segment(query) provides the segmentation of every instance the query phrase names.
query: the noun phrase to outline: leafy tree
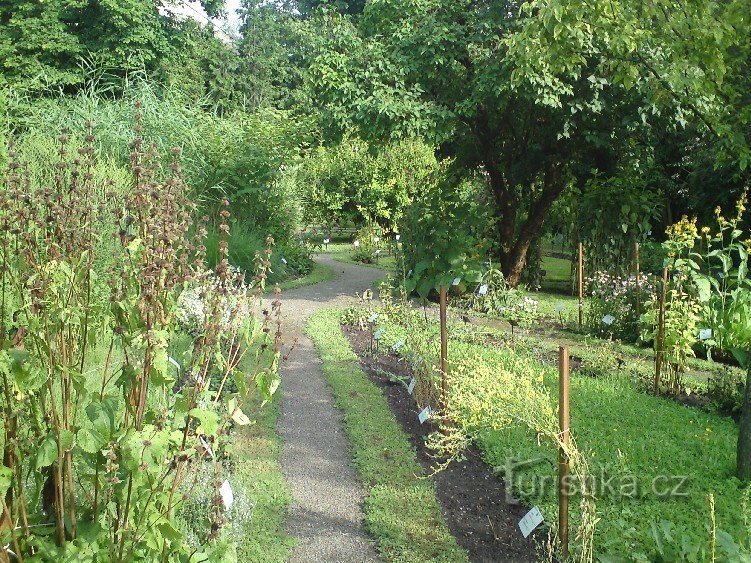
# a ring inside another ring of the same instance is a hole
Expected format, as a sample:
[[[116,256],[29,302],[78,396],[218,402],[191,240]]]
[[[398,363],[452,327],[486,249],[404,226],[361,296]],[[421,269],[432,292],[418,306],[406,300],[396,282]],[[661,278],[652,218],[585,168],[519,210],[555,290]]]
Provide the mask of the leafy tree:
[[[264,0],[243,0],[241,11],[241,38],[237,43],[237,50],[240,60],[238,71],[240,75],[239,80],[247,105],[252,108],[266,106],[287,107],[291,105],[294,88],[300,83],[298,38],[294,30],[295,15],[290,8],[283,3],[270,3]]]
[[[540,102],[536,85],[513,80],[517,65],[505,42],[525,25],[527,17],[519,14],[518,3],[498,0],[486,2],[435,0],[372,0],[356,22],[331,11],[320,12],[308,28],[311,97],[322,109],[324,122],[333,131],[355,128],[363,137],[379,140],[420,135],[439,145],[439,154],[453,158],[455,165],[469,175],[481,168],[494,201],[496,254],[511,285],[519,284],[531,244],[537,239],[553,204],[577,172],[586,176],[590,168],[613,168],[621,138],[628,135],[632,124],[612,117],[633,102],[621,92],[593,95],[585,88],[576,111]]]
[[[70,23],[76,20],[85,1],[63,2],[56,0],[42,3],[34,0],[0,0],[0,84],[18,84],[35,88],[51,85],[66,86],[80,81],[76,68],[76,60],[83,51],[83,47],[70,28]]]
[[[168,12],[164,16],[158,11],[162,3],[155,0],[47,0],[43,3],[35,0],[0,0],[0,85],[6,84],[37,91],[58,87],[68,91],[83,84],[86,78],[81,61],[86,60],[88,65],[115,75],[134,70],[153,73],[163,66],[185,62],[184,54],[199,37],[209,49],[201,49],[203,62],[212,52],[217,63],[199,65],[203,73],[216,80],[218,70],[225,62],[230,52],[228,48],[217,49],[217,41],[211,42],[206,39],[210,31],[202,30],[193,22],[182,24]],[[210,15],[217,13],[223,7],[223,0],[207,0],[202,3]]]

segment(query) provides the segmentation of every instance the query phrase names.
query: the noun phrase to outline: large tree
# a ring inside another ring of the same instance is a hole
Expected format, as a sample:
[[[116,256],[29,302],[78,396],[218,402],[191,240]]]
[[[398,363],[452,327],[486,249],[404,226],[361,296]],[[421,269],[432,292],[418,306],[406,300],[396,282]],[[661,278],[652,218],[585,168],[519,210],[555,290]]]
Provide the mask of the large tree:
[[[579,98],[579,112],[539,103],[534,84],[512,85],[516,65],[508,53],[505,40],[525,26],[526,17],[520,16],[518,4],[512,1],[371,0],[356,22],[331,11],[320,14],[311,27],[310,86],[313,100],[319,104],[329,125],[335,130],[356,127],[360,135],[373,139],[420,135],[437,144],[442,155],[452,157],[456,165],[472,175],[479,167],[484,173],[495,204],[496,250],[503,270],[511,285],[520,282],[530,246],[537,237],[552,206],[576,171],[569,163],[589,162],[580,169],[610,167],[616,156],[604,141],[616,146],[620,131],[628,131],[628,123],[613,121],[612,114],[626,102],[619,95]],[[574,81],[574,89],[583,89]]]
[[[318,104],[333,131],[355,127],[361,135],[376,139],[415,135],[425,136],[468,172],[479,168],[485,172],[494,201],[497,230],[496,252],[511,284],[519,283],[529,250],[553,204],[572,179],[583,180],[589,170],[616,171],[622,162],[621,145],[633,135],[644,137],[650,128],[681,128],[690,124],[701,136],[709,135],[715,159],[730,159],[744,167],[749,156],[743,130],[749,125],[748,110],[741,108],[749,92],[738,85],[747,84],[748,41],[743,46],[739,30],[748,28],[748,18],[742,14],[742,0],[717,5],[709,0],[693,0],[687,4],[658,0],[645,7],[642,1],[582,2],[571,0],[544,0],[528,2],[509,0],[371,0],[355,20],[330,10],[319,13],[310,26],[310,100]],[[725,99],[738,111],[718,110]],[[736,85],[730,89],[724,80],[732,79]]]

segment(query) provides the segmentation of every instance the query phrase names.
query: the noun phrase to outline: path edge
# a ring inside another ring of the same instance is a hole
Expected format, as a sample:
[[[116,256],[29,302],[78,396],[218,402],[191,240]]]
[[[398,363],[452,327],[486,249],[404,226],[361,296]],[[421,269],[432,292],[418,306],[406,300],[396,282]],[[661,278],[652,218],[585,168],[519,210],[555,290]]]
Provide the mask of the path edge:
[[[322,362],[322,370],[334,396],[335,405],[343,414],[344,427],[351,445],[353,462],[366,493],[363,509],[363,528],[375,541],[380,556],[387,561],[468,562],[468,556],[450,533],[440,510],[433,481],[426,477],[408,437],[394,417],[385,397],[360,368],[358,359],[341,330],[339,319],[343,309],[333,308],[317,312],[309,320],[306,331],[316,347]]]

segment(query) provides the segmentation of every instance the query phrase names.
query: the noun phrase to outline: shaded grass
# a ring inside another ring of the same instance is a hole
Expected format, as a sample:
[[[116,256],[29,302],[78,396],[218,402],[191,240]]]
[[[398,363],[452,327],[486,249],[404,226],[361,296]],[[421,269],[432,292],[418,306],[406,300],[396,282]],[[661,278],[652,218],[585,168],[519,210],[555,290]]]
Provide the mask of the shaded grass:
[[[331,256],[336,261],[353,264],[366,267],[372,267],[394,272],[396,268],[396,258],[393,253],[385,254],[378,258],[378,263],[366,264],[357,261],[353,259],[354,254],[350,243],[335,243],[328,244],[328,249],[321,252],[331,255]]]
[[[317,263],[314,263],[312,270],[308,273],[299,277],[286,280],[279,284],[281,289],[286,291],[331,280],[334,276],[334,271],[329,267],[325,265]]]
[[[334,309],[319,312],[311,318],[307,330],[317,347],[323,362],[323,370],[333,390],[336,404],[344,413],[345,428],[354,449],[354,463],[367,492],[364,509],[366,530],[375,538],[380,555],[387,561],[409,562],[426,561],[459,562],[468,560],[467,555],[456,543],[447,528],[436,499],[433,481],[426,478],[407,436],[393,416],[385,398],[377,387],[373,385],[359,367],[358,360],[341,331],[339,323],[340,310]]]
[[[283,525],[291,499],[291,493],[284,479],[279,462],[281,454],[282,442],[276,431],[276,422],[279,415],[279,398],[281,394],[280,388],[271,402],[261,407],[258,400],[252,400],[243,411],[247,413],[256,412],[255,424],[238,428],[232,444],[233,459],[236,469],[233,478],[237,491],[242,489],[253,505],[251,518],[244,518],[240,524],[241,529],[236,531],[238,561],[257,562],[287,562],[296,541],[284,532]]]

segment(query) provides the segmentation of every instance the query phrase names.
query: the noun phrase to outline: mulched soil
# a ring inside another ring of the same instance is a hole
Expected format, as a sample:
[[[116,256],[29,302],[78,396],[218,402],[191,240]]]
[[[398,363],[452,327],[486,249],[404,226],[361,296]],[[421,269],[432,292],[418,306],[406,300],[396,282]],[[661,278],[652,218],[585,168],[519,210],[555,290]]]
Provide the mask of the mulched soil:
[[[459,544],[468,552],[472,562],[531,562],[541,560],[536,553],[536,544],[544,541],[545,532],[542,527],[525,540],[521,534],[517,524],[529,509],[520,504],[507,504],[504,484],[482,460],[476,448],[465,452],[466,460],[454,462],[434,476],[438,499],[449,528]],[[369,334],[352,327],[342,327],[353,349],[360,359],[361,366],[372,382],[382,390],[396,418],[406,432],[417,451],[419,461],[430,474],[436,461],[429,456],[424,445],[425,437],[436,428],[428,423],[421,425],[418,420],[418,407],[407,392],[405,386],[392,378],[388,374],[405,379],[411,378],[411,369],[408,364],[389,351],[373,356],[368,354]]]

